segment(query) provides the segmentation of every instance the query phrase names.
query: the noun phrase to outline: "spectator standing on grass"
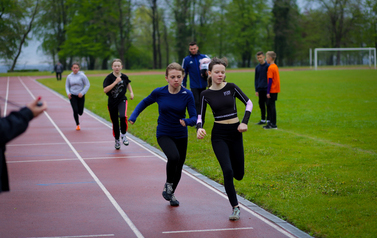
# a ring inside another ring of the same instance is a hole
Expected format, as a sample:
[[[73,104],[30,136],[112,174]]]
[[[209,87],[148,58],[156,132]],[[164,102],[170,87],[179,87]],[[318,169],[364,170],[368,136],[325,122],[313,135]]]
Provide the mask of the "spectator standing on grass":
[[[209,75],[208,81],[209,89],[202,92],[200,98],[200,102],[201,108],[198,115],[197,124],[197,139],[203,139],[206,134],[206,130],[203,127],[205,119],[206,105],[210,104],[215,121],[212,129],[211,142],[215,154],[223,172],[224,182],[224,186],[233,211],[229,218],[231,220],[238,220],[240,217],[240,210],[234,185],[233,179],[242,180],[244,175],[244,153],[242,133],[247,131],[247,126],[253,105],[251,101],[242,91],[238,86],[233,83],[227,83],[225,80],[225,71],[227,64],[226,58],[221,59],[213,58],[210,63],[208,71]],[[237,98],[246,105],[246,110],[242,122],[240,122],[237,116],[236,99]]]
[[[266,56],[267,63],[271,65],[268,67],[267,76],[268,83],[267,94],[267,107],[268,113],[270,117],[270,122],[265,126],[262,127],[265,129],[277,129],[277,124],[276,126],[277,121],[276,116],[277,118],[276,109],[276,104],[275,106],[278,96],[279,91],[280,93],[280,80],[278,68],[276,64],[274,62],[276,58],[276,53],[272,51],[267,51]]]
[[[6,143],[7,143],[21,134],[26,131],[29,123],[32,119],[40,114],[47,109],[47,105],[44,101],[40,106],[38,103],[41,98],[39,98],[31,102],[25,107],[22,108],[18,111],[11,112],[9,115],[3,118],[0,118],[0,193],[2,192],[9,191],[9,184],[7,168],[6,163],[5,153],[6,149]]]
[[[129,146],[129,142],[126,136],[126,133],[128,129],[127,112],[128,103],[126,95],[127,89],[129,90],[130,94],[130,99],[133,100],[134,96],[130,81],[127,75],[120,73],[123,67],[121,59],[113,59],[112,66],[113,72],[108,75],[104,80],[103,85],[104,91],[108,97],[108,109],[112,123],[113,127],[113,135],[115,139],[115,149],[119,150],[121,146],[120,140],[120,136],[122,141],[125,146]]]
[[[129,120],[131,124],[135,123],[138,116],[145,108],[154,103],[158,103],[159,113],[156,135],[158,143],[161,148],[167,157],[166,174],[166,182],[163,189],[162,195],[165,200],[169,201],[171,206],[179,206],[179,202],[175,196],[175,191],[181,178],[182,170],[186,158],[188,139],[188,135],[187,126],[194,126],[197,120],[194,99],[191,91],[181,86],[184,75],[184,69],[177,63],[172,63],[167,66],[165,75],[168,85],[153,90],[150,95],[142,100],[136,107],[131,115]],[[186,119],[186,108],[190,117]]]
[[[182,85],[187,88],[187,76],[189,76],[191,93],[193,93],[197,114],[200,109],[199,99],[200,93],[206,89],[207,85],[207,77],[205,77],[205,73],[203,76],[201,70],[205,70],[205,68],[201,69],[200,67],[202,59],[209,59],[208,55],[200,54],[199,49],[196,42],[189,43],[189,50],[190,54],[183,59],[182,66],[185,72],[185,76],[184,76]],[[206,63],[201,65],[205,67]]]
[[[88,79],[84,73],[80,71],[80,67],[79,63],[74,62],[71,67],[72,73],[67,76],[65,88],[73,110],[73,114],[76,125],[76,130],[79,131],[80,129],[79,114],[80,116],[83,114],[85,101],[85,95],[89,89],[90,83]]]
[[[266,119],[267,96],[267,86],[268,88],[267,79],[267,72],[269,65],[265,60],[265,57],[262,51],[258,51],[256,55],[259,63],[256,67],[255,70],[255,93],[258,98],[258,101],[261,112],[261,120],[256,124],[258,125],[267,124],[269,121],[269,114],[267,110],[267,117]]]
[[[63,66],[59,61],[54,67],[54,70],[56,74],[56,77],[57,81],[61,81],[62,77],[62,72],[64,71]]]

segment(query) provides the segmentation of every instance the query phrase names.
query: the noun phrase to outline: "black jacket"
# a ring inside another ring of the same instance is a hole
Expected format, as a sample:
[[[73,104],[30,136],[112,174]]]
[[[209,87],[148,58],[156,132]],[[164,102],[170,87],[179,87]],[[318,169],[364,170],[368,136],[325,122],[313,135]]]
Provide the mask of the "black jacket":
[[[24,106],[20,111],[12,112],[7,116],[3,118],[0,118],[0,193],[5,191],[9,191],[9,183],[6,162],[5,157],[6,143],[10,141],[26,131],[27,127],[28,127],[29,121],[33,119],[33,114],[31,110]]]

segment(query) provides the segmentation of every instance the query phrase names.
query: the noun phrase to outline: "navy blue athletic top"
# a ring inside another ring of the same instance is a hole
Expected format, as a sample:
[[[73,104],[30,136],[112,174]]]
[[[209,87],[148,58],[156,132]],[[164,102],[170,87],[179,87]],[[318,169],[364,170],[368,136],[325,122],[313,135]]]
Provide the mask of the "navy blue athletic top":
[[[140,113],[148,106],[156,102],[159,107],[159,115],[157,129],[156,134],[157,138],[164,136],[169,136],[176,139],[188,137],[187,128],[181,125],[179,120],[181,119],[185,121],[186,126],[194,126],[196,123],[196,112],[194,100],[193,95],[191,91],[183,87],[181,89],[177,94],[171,94],[168,90],[168,85],[163,87],[157,88],[153,90],[151,94],[145,98],[138,104],[128,120],[135,122]],[[189,114],[189,118],[185,120],[186,114],[186,107]]]
[[[255,71],[255,90],[256,92],[263,91],[267,91],[267,86],[268,88],[267,81],[267,72],[269,65],[266,61],[263,65],[259,64],[256,66]]]

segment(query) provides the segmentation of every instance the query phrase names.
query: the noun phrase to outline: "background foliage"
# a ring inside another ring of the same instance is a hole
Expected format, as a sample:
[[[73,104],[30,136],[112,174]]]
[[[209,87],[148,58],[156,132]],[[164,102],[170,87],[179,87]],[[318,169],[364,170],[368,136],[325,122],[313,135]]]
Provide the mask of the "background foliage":
[[[112,58],[122,58],[126,69],[160,69],[172,61],[180,62],[188,53],[188,43],[196,40],[202,52],[210,56],[227,56],[232,67],[254,67],[257,63],[254,56],[257,51],[273,50],[278,54],[277,62],[278,66],[296,66],[309,64],[309,49],[321,47],[377,47],[377,2],[370,0],[300,0],[300,9],[296,0],[201,0],[54,0],[1,0],[0,5],[0,59],[16,62],[19,50],[28,42],[30,35],[27,29],[30,25],[34,36],[38,37],[42,42],[41,48],[45,54],[50,55],[52,63],[59,61],[67,68],[74,61],[80,61],[86,69],[107,69]],[[340,54],[335,52],[325,58],[328,64],[342,64]]]

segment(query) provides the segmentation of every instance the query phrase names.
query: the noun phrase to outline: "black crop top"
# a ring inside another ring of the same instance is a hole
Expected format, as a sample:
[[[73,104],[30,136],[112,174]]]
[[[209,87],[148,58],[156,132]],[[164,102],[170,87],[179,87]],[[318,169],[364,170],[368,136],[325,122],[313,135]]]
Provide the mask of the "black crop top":
[[[198,113],[198,117],[197,128],[202,128],[205,120],[205,115],[206,111],[207,103],[209,104],[212,110],[214,117],[215,121],[219,121],[231,119],[237,117],[237,113],[236,102],[235,98],[237,98],[247,105],[245,114],[242,123],[247,124],[249,119],[250,114],[252,109],[252,104],[248,97],[246,96],[238,86],[233,83],[227,83],[222,89],[218,90],[214,90],[208,89],[202,92],[200,96],[200,112]]]

